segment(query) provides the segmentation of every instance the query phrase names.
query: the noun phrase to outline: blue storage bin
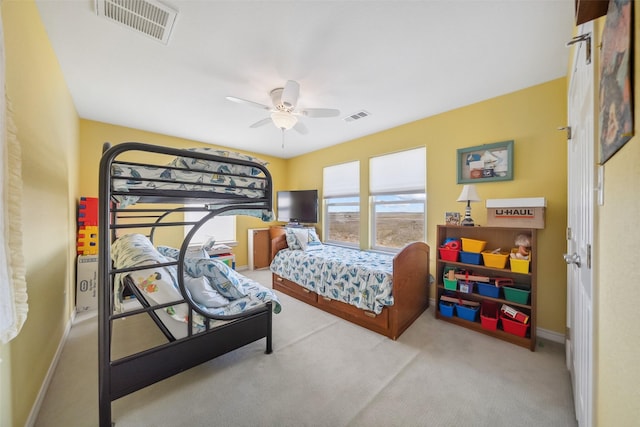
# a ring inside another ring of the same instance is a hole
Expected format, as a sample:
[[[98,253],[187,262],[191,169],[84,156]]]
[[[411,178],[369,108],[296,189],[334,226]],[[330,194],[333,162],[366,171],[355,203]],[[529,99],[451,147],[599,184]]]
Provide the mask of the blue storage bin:
[[[458,304],[456,304],[456,308],[457,316],[467,321],[476,322],[479,311],[479,307],[469,307]]]
[[[440,310],[440,314],[445,317],[452,317],[454,314],[455,305],[451,303],[440,302],[439,305]]]
[[[482,254],[480,253],[468,252],[460,251],[459,258],[460,256],[460,262],[469,264],[482,265]]]
[[[481,295],[490,297],[495,298],[499,298],[500,292],[500,287],[494,285],[489,283],[476,282],[477,290],[478,288],[478,293]]]

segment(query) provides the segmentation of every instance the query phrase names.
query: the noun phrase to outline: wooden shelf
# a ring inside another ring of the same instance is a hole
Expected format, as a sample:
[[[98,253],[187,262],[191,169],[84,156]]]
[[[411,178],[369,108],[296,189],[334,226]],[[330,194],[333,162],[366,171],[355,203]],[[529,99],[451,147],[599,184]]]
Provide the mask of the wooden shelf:
[[[525,273],[512,272],[509,268],[503,269],[466,263],[443,260],[438,253],[436,277],[437,281],[435,318],[530,349],[534,352],[536,341],[536,297],[537,293],[536,274],[537,269],[536,236],[536,229],[524,228],[480,227],[447,226],[439,224],[437,235],[438,247],[442,246],[446,240],[451,238],[458,239],[463,237],[487,242],[486,251],[495,249],[510,250],[514,245],[516,236],[520,234],[527,234],[531,236],[531,252],[530,273]],[[456,316],[448,317],[441,314],[439,305],[440,297],[446,293],[452,293],[459,298],[481,303],[487,301],[495,303],[499,305],[506,304],[529,315],[529,326],[526,337],[522,337],[506,332],[501,329],[491,330],[483,328],[478,318],[478,322],[472,322]],[[487,276],[494,278],[511,278],[515,284],[526,285],[530,290],[529,304],[520,304],[501,298],[496,298],[480,295],[477,290],[472,293],[464,293],[457,291],[452,291],[444,288],[443,279],[445,268],[451,267],[461,270],[471,271],[475,274]]]

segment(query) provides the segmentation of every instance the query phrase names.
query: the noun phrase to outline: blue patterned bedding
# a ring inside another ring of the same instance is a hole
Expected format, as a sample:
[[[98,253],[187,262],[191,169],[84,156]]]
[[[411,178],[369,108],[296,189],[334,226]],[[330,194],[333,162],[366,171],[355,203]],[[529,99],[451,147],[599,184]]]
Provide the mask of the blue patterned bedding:
[[[393,305],[392,285],[393,267],[393,255],[358,250],[328,245],[322,245],[322,249],[310,251],[286,249],[280,250],[273,259],[270,268],[272,272],[284,278],[292,281],[322,296],[350,304],[362,309],[372,311],[379,315],[384,306]]]
[[[112,180],[113,191],[128,192],[132,190],[158,190],[161,194],[163,190],[202,191],[256,199],[265,197],[265,189],[267,185],[267,181],[259,168],[254,167],[187,157],[176,157],[166,165],[162,166],[140,165],[135,163],[117,162],[112,165],[112,176],[117,177]],[[254,157],[234,152],[204,148],[194,148],[186,151],[200,152],[227,158],[255,162],[265,167],[268,163]],[[266,221],[273,220],[273,215],[271,211],[251,210],[225,212],[228,216],[239,214],[256,216]],[[135,195],[121,195],[117,196],[121,209],[134,204],[141,198]]]
[[[196,257],[185,259],[185,275],[184,282],[192,298],[201,301],[196,303],[203,311],[220,316],[237,314],[249,309],[262,305],[268,301],[272,301],[274,314],[281,312],[281,305],[275,292],[246,277],[239,274],[220,261],[206,257],[200,258]],[[177,266],[152,267],[155,264],[176,261],[178,250],[174,248],[164,247],[155,248],[148,238],[140,234],[127,234],[116,240],[112,245],[111,253],[115,268],[126,268],[135,266],[150,265],[148,269],[116,274],[114,282],[115,307],[116,311],[124,311],[122,302],[123,280],[127,274],[151,305],[169,303],[183,300],[177,280]],[[189,308],[185,302],[163,309],[171,318],[179,322],[187,323]],[[197,313],[193,316],[196,330],[204,329],[205,319]]]

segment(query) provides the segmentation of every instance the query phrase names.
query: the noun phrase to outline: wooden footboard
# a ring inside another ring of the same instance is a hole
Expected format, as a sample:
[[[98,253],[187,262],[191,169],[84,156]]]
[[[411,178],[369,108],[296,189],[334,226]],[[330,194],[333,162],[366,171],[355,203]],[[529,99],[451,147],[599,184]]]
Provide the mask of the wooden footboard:
[[[423,242],[416,242],[408,245],[394,257],[393,266],[393,289],[394,305],[385,307],[380,314],[360,309],[348,304],[318,295],[299,285],[276,274],[273,274],[273,288],[286,294],[337,316],[395,340],[429,307],[429,246]],[[278,251],[287,247],[284,229],[275,228],[271,233],[271,258],[275,256]]]
[[[423,242],[416,242],[406,246],[402,251],[395,256],[393,270],[393,287],[394,305],[390,307],[389,326],[389,337],[396,340],[401,334],[429,307],[429,246]]]

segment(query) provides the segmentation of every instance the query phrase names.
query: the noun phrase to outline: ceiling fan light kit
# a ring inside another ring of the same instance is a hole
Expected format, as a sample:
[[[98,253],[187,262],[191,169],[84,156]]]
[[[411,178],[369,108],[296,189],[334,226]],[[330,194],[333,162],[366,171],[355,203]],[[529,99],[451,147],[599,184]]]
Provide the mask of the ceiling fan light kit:
[[[297,118],[290,113],[283,111],[275,111],[271,113],[271,118],[277,127],[283,130],[289,130],[295,126],[297,122]]]
[[[269,92],[272,104],[272,108],[259,103],[232,96],[228,96],[225,98],[236,103],[245,104],[257,108],[270,111],[270,118],[268,117],[249,126],[255,128],[265,125],[271,121],[275,126],[283,131],[293,129],[302,134],[306,134],[308,131],[305,125],[298,120],[297,116],[303,116],[312,118],[339,117],[340,111],[336,109],[319,108],[297,109],[296,108],[300,92],[300,86],[298,82],[292,80],[288,80],[284,87],[276,88]]]

